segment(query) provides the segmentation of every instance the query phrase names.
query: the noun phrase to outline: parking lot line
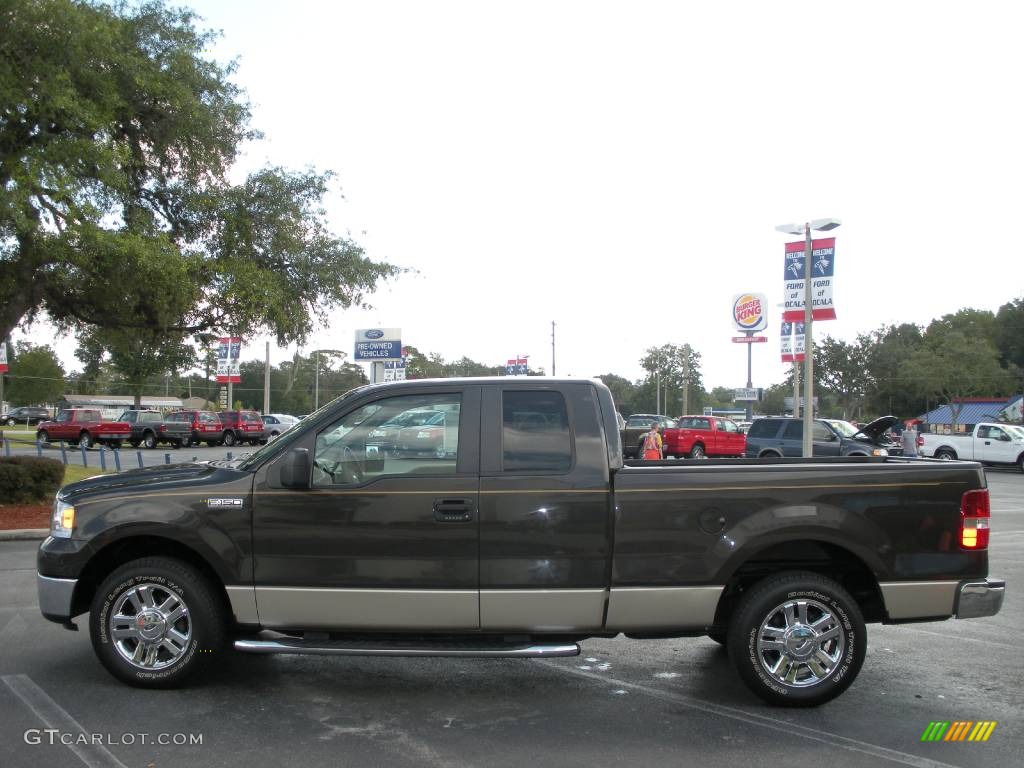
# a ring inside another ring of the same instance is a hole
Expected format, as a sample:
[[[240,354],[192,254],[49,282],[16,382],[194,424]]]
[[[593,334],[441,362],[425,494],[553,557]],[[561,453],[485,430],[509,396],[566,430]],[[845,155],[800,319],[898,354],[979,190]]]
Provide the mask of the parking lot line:
[[[122,762],[101,744],[91,743],[84,729],[67,711],[62,708],[26,675],[18,674],[0,677],[4,683],[48,728],[57,730],[61,734],[69,734],[71,742],[65,745],[89,768],[127,768]],[[75,743],[79,735],[85,737],[82,744]]]
[[[835,747],[918,768],[957,768],[956,766],[824,731],[722,705],[695,699],[658,688],[578,669],[563,666],[551,661],[536,660],[535,662],[558,672],[586,678],[623,689],[632,690],[652,697],[695,710],[727,718]]]

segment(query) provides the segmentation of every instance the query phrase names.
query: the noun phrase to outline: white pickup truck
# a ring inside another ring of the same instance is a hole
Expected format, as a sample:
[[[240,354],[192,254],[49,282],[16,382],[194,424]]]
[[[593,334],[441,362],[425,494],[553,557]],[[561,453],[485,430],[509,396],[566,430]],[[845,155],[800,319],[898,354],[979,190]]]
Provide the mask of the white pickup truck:
[[[1009,424],[995,423],[980,423],[975,426],[973,432],[966,434],[952,434],[948,435],[925,432],[921,433],[922,442],[919,446],[919,453],[923,456],[949,460],[972,460],[991,465],[1018,465],[1024,472],[1024,427]]]

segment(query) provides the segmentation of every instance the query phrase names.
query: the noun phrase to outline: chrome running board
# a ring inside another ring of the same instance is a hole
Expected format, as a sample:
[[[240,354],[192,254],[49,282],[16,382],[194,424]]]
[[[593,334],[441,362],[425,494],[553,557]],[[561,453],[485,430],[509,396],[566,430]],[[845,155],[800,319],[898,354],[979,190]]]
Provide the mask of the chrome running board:
[[[341,641],[319,640],[315,641],[295,638],[273,639],[239,639],[234,641],[234,650],[262,654],[294,654],[362,656],[425,657],[525,658],[539,658],[577,656],[582,652],[578,643],[528,644],[490,643],[477,641],[433,643],[427,642],[389,642],[349,640]]]

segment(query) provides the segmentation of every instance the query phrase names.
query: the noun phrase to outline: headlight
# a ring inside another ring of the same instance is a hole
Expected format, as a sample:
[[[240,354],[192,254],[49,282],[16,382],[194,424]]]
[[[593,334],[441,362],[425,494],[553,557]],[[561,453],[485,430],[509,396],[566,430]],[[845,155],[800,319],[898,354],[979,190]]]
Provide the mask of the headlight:
[[[419,439],[426,439],[431,437],[432,433],[427,430],[419,431],[416,436]]]
[[[877,448],[872,450],[872,456],[888,456],[888,451],[883,448]]]
[[[378,429],[374,429],[369,433],[368,437],[382,437],[386,435],[385,431]]]
[[[59,538],[70,538],[74,527],[75,513],[75,507],[59,497],[55,499],[51,521],[51,536]]]

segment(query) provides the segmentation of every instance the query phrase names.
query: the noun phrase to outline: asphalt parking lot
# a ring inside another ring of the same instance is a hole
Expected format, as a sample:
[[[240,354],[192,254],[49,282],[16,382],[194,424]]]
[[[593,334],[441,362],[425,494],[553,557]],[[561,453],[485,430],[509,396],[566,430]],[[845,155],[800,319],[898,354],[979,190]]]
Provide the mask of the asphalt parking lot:
[[[993,511],[991,573],[1010,582],[1002,613],[992,618],[894,627],[870,625],[868,659],[855,685],[840,698],[815,710],[778,710],[760,704],[738,680],[721,649],[709,639],[586,641],[580,657],[546,661],[298,657],[264,657],[227,653],[208,678],[185,690],[150,692],[124,687],[108,675],[94,658],[86,631],[68,632],[39,616],[35,590],[34,542],[0,542],[0,765],[4,768],[143,766],[384,765],[480,766],[703,765],[784,764],[788,767],[906,765],[929,768],[945,765],[1000,768],[1017,763],[1024,741],[1024,663],[1018,638],[1024,626],[1024,473],[998,470],[989,472]],[[999,721],[986,743],[921,742],[922,732],[932,720]],[[201,736],[202,744],[143,744],[149,739]],[[58,729],[74,747],[50,743],[46,728]],[[87,743],[100,734],[104,744]]]

